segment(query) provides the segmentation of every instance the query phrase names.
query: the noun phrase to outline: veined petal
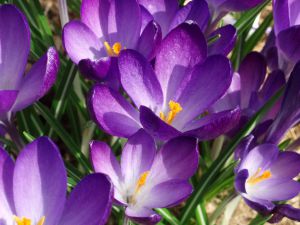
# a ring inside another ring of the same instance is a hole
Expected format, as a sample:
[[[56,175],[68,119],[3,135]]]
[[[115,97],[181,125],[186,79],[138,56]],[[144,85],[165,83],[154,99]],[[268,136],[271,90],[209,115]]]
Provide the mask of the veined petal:
[[[199,156],[197,146],[197,141],[195,138],[187,137],[178,137],[171,140],[167,142],[157,154],[155,158],[148,178],[152,185],[158,184],[168,180],[175,179],[180,179],[185,180],[192,176],[195,173],[198,166],[198,162]]]
[[[124,98],[121,94],[101,84],[97,84],[92,88],[90,96],[88,101],[90,110],[94,121],[108,133],[115,136],[128,137],[135,133],[140,127],[138,113]]]
[[[157,108],[160,108],[163,102],[163,97],[161,88],[156,76],[155,75],[152,67],[148,61],[141,55],[137,52],[133,50],[126,50],[121,53],[119,58],[119,62],[120,78],[122,85],[126,92],[131,98],[134,102],[137,107],[141,107],[139,106],[142,105],[149,107],[154,110]]]
[[[122,180],[122,175],[120,166],[118,162],[110,148],[106,143],[97,141],[92,141],[90,144],[91,153],[91,157],[94,169],[97,172],[105,174],[110,178],[114,186],[114,198],[119,202],[123,204],[126,204],[126,200],[122,195],[120,183]]]
[[[20,83],[27,63],[27,59],[30,49],[30,29],[27,21],[25,17],[21,11],[12,5],[5,4],[0,6],[0,68],[0,89],[17,89]]]
[[[243,195],[245,202],[253,209],[259,212],[259,213],[267,215],[270,214],[275,207],[275,204],[270,201],[256,198],[246,194],[244,195]]]
[[[18,96],[12,110],[14,111],[18,111],[25,108],[39,99],[45,95],[55,82],[56,78],[59,68],[59,57],[57,51],[53,48],[49,48],[46,54],[43,55],[32,67],[28,74],[24,77],[20,87]]]
[[[134,221],[138,223],[150,225],[154,225],[156,224],[161,220],[161,216],[157,214],[152,210],[144,207],[140,208],[132,207],[127,207],[125,213],[127,217]]]
[[[133,48],[136,46],[138,38],[139,37],[142,23],[141,18],[141,12],[139,4],[136,0],[99,0],[100,12],[99,11],[100,17],[101,27],[104,37],[105,41],[112,45],[117,42],[120,42],[124,47],[128,48]]]
[[[65,209],[62,217],[58,225],[88,225],[102,225],[106,224],[109,215],[111,210],[113,198],[113,186],[109,180],[105,175],[97,173],[99,174],[92,174],[85,177],[74,189],[71,193],[66,203]]]
[[[63,31],[62,38],[64,47],[68,55],[74,63],[78,64],[80,60],[85,59],[96,60],[107,55],[103,48],[103,44],[91,30],[88,26],[83,23],[79,21],[71,21],[64,26]]]
[[[15,170],[13,180],[14,199],[16,210],[16,215],[20,217],[31,218],[34,224],[38,222],[44,215],[46,219],[46,224],[57,224],[60,218],[64,208],[67,184],[67,178],[64,164],[58,149],[54,143],[49,139],[45,137],[41,137],[26,146],[19,155],[16,161]]]
[[[0,209],[0,222],[3,221],[5,225],[12,225],[14,224],[12,218],[12,217],[15,213],[15,210],[13,198],[13,181],[14,163],[12,159],[10,157],[5,151],[5,150],[0,147],[0,202],[1,200]]]
[[[274,30],[276,35],[278,35],[279,32],[290,27],[291,26],[289,12],[289,4],[290,0],[275,0],[271,2],[273,3],[274,26]]]
[[[170,24],[172,20],[179,8],[179,5],[177,0],[167,0],[169,1],[161,0],[138,0],[139,4],[140,4],[146,8],[153,16],[155,21],[157,21],[160,26],[161,26],[163,35],[164,36],[168,33],[170,26]]]
[[[165,101],[166,105],[174,96],[179,87],[189,79],[188,73],[192,67],[201,62],[206,58],[207,54],[207,48],[205,39],[200,29],[196,24],[192,23],[183,23],[170,32],[167,36],[162,42],[160,47],[157,53],[156,59],[155,70],[157,77],[161,85],[164,96]]]

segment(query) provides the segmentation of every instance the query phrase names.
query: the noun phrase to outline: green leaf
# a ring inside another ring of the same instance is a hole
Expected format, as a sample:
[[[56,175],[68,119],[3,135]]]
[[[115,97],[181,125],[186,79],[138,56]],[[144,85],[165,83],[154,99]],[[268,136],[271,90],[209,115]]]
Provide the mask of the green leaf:
[[[232,142],[227,147],[212,164],[208,170],[201,178],[199,182],[199,186],[196,189],[191,197],[188,201],[184,210],[183,215],[180,222],[181,225],[187,224],[189,219],[194,215],[196,207],[201,200],[208,191],[210,185],[216,178],[218,174],[228,159],[232,154],[239,143],[243,138],[251,133],[251,132],[260,121],[263,117],[271,108],[282,94],[284,89],[282,87],[259,111],[255,114],[245,126],[240,133],[236,135]]]
[[[202,201],[196,208],[196,220],[198,225],[208,225],[209,223],[208,224],[208,219],[205,207],[205,205]]]
[[[156,211],[162,216],[165,221],[166,221],[171,225],[178,225],[179,223],[178,219],[168,210],[164,208],[159,208],[161,209],[155,209],[155,211]]]
[[[272,216],[263,216],[259,214],[248,224],[251,225],[262,225],[266,223],[271,217]]]

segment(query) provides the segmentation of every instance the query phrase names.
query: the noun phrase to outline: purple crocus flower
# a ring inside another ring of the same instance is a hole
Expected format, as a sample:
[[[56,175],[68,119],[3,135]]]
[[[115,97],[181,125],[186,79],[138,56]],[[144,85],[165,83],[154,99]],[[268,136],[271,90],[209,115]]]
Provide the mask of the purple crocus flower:
[[[241,161],[236,170],[235,185],[236,190],[242,195],[245,201],[250,207],[263,214],[268,215],[273,213],[278,214],[277,219],[282,218],[284,210],[280,210],[281,214],[279,216],[278,210],[284,206],[278,206],[273,202],[283,201],[288,200],[298,195],[300,191],[300,183],[292,179],[300,173],[300,155],[297,153],[288,151],[280,152],[277,146],[273,144],[263,144],[257,146],[249,151],[245,148]]]
[[[276,70],[272,72],[266,77],[267,68],[265,59],[262,54],[255,52],[251,52],[243,60],[237,73],[234,73],[231,85],[224,96],[211,107],[211,112],[217,112],[232,109],[238,106],[242,109],[242,119],[239,127],[249,120],[285,83],[284,73],[280,70]],[[280,102],[279,100],[269,113],[264,117],[263,121],[272,120],[275,118],[280,108]],[[270,122],[266,122],[263,126],[270,125]]]
[[[103,85],[97,85],[93,87],[89,100],[90,107],[93,118],[104,130],[114,136],[129,137],[142,127],[154,137],[161,140],[166,140],[184,134],[194,136],[202,140],[213,138],[231,129],[239,120],[239,109],[206,115],[204,111],[215,102],[225,93],[229,86],[232,78],[230,61],[222,55],[215,55],[207,58],[207,48],[205,40],[198,26],[194,24],[185,23],[172,30],[162,42],[157,53],[154,70],[147,60],[137,52],[132,50],[124,50],[119,57],[120,80],[124,89],[137,108],[135,108],[119,93]]]
[[[89,78],[99,81],[104,81],[114,88],[118,87],[117,57],[120,53],[122,49],[135,49],[140,52],[148,59],[152,59],[155,54],[155,49],[161,39],[161,31],[159,25],[155,22],[146,20],[145,16],[136,0],[83,0],[81,7],[81,21],[72,21],[65,25],[63,32],[63,44],[69,56],[74,63],[78,64],[81,72]]]
[[[105,224],[109,215],[111,207],[113,195],[113,186],[106,176],[102,174],[96,174],[90,175],[83,179],[74,189],[66,201],[67,181],[67,176],[63,161],[56,146],[51,140],[46,137],[41,137],[26,146],[19,155],[15,163],[5,151],[0,147],[0,225],[12,225],[16,224],[21,225],[29,224],[40,225],[85,225],[90,224],[92,225]]]
[[[279,66],[284,67],[288,66],[282,64],[293,64],[292,67],[300,58],[300,46],[299,42],[300,34],[300,1],[294,0],[273,0],[274,25],[274,29],[276,38],[276,45],[279,50]]]
[[[214,37],[215,41],[208,46],[208,55],[218,54],[222,54],[226,55],[233,49],[236,39],[237,34],[235,28],[231,25],[227,25],[217,29],[213,26],[208,27],[211,17],[208,6],[207,2],[204,0],[195,0],[191,1],[182,7],[179,6],[179,1],[175,0],[171,0],[167,1],[163,0],[138,0],[139,2],[147,11],[149,15],[148,18],[149,21],[153,19],[161,26],[163,38],[173,29],[179,25],[187,21],[192,21],[197,24],[202,31],[207,34],[206,37],[208,40]]]
[[[91,144],[91,158],[96,172],[100,172],[108,175],[111,179],[114,185],[114,196],[116,203],[126,206],[126,216],[136,222],[144,224],[156,224],[162,218],[151,209],[155,208],[161,208],[174,206],[178,204],[188,197],[192,192],[192,187],[187,180],[195,173],[198,166],[198,157],[197,143],[196,139],[189,137],[179,137],[171,140],[164,144],[158,152],[156,151],[155,142],[146,132],[141,129],[135,134],[129,138],[123,150],[121,158],[121,166],[118,162],[110,148],[104,142],[93,141]]]
[[[56,79],[59,65],[59,59],[58,54],[54,48],[49,48],[46,54],[39,59],[31,68],[29,72],[24,77],[25,66],[26,68],[27,60],[30,50],[30,31],[28,23],[25,17],[15,6],[5,4],[0,6],[0,71],[0,120],[8,120],[11,114],[23,109],[30,105],[43,96],[52,86]]]

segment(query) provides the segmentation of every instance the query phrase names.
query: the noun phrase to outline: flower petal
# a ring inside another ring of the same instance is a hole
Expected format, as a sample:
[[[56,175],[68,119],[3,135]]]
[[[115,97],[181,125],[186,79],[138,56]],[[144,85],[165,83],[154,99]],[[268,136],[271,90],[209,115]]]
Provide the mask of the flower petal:
[[[154,225],[158,223],[161,219],[161,216],[157,214],[153,211],[150,209],[144,208],[140,208],[128,207],[125,212],[126,216],[137,223],[150,225]]]
[[[82,75],[84,75],[86,78],[91,79],[97,81],[103,81],[108,73],[108,72],[110,68],[112,58],[110,57],[103,57],[101,58],[96,60],[86,59],[79,60],[78,67]]]
[[[140,7],[136,0],[99,0],[100,10],[100,17],[101,27],[104,37],[104,41],[106,41],[111,45],[119,41],[124,47],[128,48],[133,48],[136,46],[138,38],[140,34],[141,26],[141,12]]]
[[[155,70],[157,77],[161,85],[166,103],[173,98],[180,85],[185,82],[188,78],[187,74],[190,69],[198,63],[202,62],[206,58],[207,52],[207,48],[205,39],[200,29],[197,25],[193,23],[189,24],[185,23],[179,26],[170,32],[167,36],[162,42],[160,47],[157,53],[156,59]]]
[[[14,197],[16,209],[16,215],[20,217],[24,217],[32,219],[33,223],[37,223],[44,215],[46,217],[46,221],[45,225],[50,224],[57,224],[60,218],[64,208],[65,199],[67,184],[67,179],[66,172],[62,158],[56,145],[51,140],[46,137],[41,137],[26,146],[19,155],[16,161],[13,183]]]
[[[12,5],[5,4],[0,6],[0,41],[1,39],[0,48],[0,74],[1,80],[0,85],[0,89],[17,89],[20,83],[27,63],[27,59],[30,49],[30,29],[27,21],[25,17],[21,11]]]
[[[171,140],[167,142],[157,154],[154,160],[148,180],[154,185],[168,180],[175,179],[180,179],[185,180],[189,178],[196,172],[198,165],[199,156],[197,146],[197,141],[195,138],[187,137],[178,137]]]
[[[210,35],[211,38],[219,36],[218,39],[208,46],[208,55],[220,54],[225,55],[225,56],[229,54],[233,48],[236,42],[237,36],[237,32],[234,26],[230,25],[226,25],[216,30],[212,33]]]
[[[126,199],[124,199],[121,193],[120,180],[121,182],[122,176],[121,169],[119,164],[116,158],[110,148],[106,143],[97,141],[92,141],[90,144],[91,153],[91,157],[93,165],[95,172],[97,172],[105,174],[110,178],[114,186],[114,198],[119,202],[123,204],[126,204]]]
[[[155,21],[157,21],[160,26],[161,26],[163,35],[164,36],[168,33],[170,26],[170,24],[172,20],[179,8],[179,5],[177,0],[167,0],[169,1],[161,0],[138,0],[139,4],[140,4],[146,8],[153,16]]]
[[[10,110],[14,104],[17,98],[19,92],[16,90],[0,90],[0,117],[10,111]]]
[[[153,187],[148,194],[149,195],[144,204],[147,208],[160,208],[171,207],[176,205],[183,201],[192,193],[193,189],[192,187],[187,180],[181,180],[174,179],[161,183],[160,183]]]
[[[256,6],[263,2],[263,0],[246,0],[248,1],[240,0],[225,0],[223,4],[221,6],[223,10],[230,11],[243,11],[248,10],[255,7]]]
[[[244,169],[242,170],[240,170],[237,174],[235,178],[234,185],[236,190],[240,193],[246,193],[246,191],[245,187],[246,181],[248,178],[249,177],[248,170]]]
[[[133,50],[124,50],[121,54],[119,58],[119,62],[120,78],[122,85],[126,92],[131,98],[134,102],[137,107],[141,107],[139,106],[142,105],[149,107],[154,110],[162,105],[163,97],[160,85],[155,75],[151,65],[144,57],[137,52]]]
[[[250,52],[245,58],[242,62],[239,69],[239,72],[241,80],[241,107],[243,108],[247,108],[249,104],[252,93],[258,91],[261,85],[265,78],[266,74],[266,62],[263,56],[259,53],[255,52]]]
[[[275,204],[270,201],[266,200],[258,199],[248,195],[243,195],[245,202],[253,209],[264,215],[269,215],[275,207]]]
[[[96,60],[107,55],[103,47],[102,43],[97,37],[90,29],[87,25],[79,21],[71,21],[64,26],[63,31],[62,38],[64,47],[68,55],[74,63],[78,64],[80,60],[85,59]]]
[[[183,111],[177,115],[174,121],[174,125],[179,127],[183,127],[189,122],[197,117],[207,109],[215,102],[222,97],[230,85],[232,78],[231,66],[229,60],[224,56],[219,55],[215,55],[210,57],[202,64],[197,65],[193,70],[190,81],[182,92],[178,100],[178,101],[183,109]]]
[[[145,130],[140,129],[137,133],[130,137],[129,137],[128,141],[124,147],[121,158],[121,166],[122,174],[124,179],[124,183],[128,191],[134,191],[138,180],[143,173],[150,170],[156,153],[155,143],[151,136],[144,131]],[[130,196],[130,193],[127,194]]]
[[[111,210],[113,197],[113,186],[109,180],[105,175],[101,174],[92,174],[85,177],[74,189],[71,193],[66,203],[65,209],[62,217],[59,224],[62,225],[88,225],[102,225],[106,224],[107,220]]]
[[[10,157],[5,151],[5,150],[0,147],[0,202],[1,200],[0,209],[0,223],[2,224],[1,220],[2,222],[3,220],[5,225],[12,225],[14,224],[12,218],[12,217],[15,213],[13,197],[13,181],[14,163],[12,159]]]
[[[57,51],[53,48],[49,48],[46,54],[45,54],[34,64],[29,72],[23,79],[22,83],[20,87],[19,93],[15,103],[13,107],[13,111],[18,111],[25,108],[39,99],[45,95],[49,90],[55,82],[56,78],[59,68],[59,57]]]
[[[282,31],[278,34],[277,39],[276,38],[278,48],[284,53],[285,57],[287,57],[288,61],[293,61],[291,62],[296,63],[300,58],[300,49],[299,42],[296,40],[299,40],[300,36],[300,25],[298,25],[286,29]]]
[[[143,127],[150,135],[156,139],[161,140],[169,140],[169,139],[180,135],[181,133],[173,127],[166,123],[157,116],[154,114],[152,110],[144,106],[140,106],[140,121]]]
[[[290,27],[291,23],[290,24],[289,6],[289,2],[293,2],[289,0],[274,0],[273,2],[272,0],[273,6],[274,25],[274,30],[277,36],[279,32]]]
[[[135,133],[140,127],[138,116],[138,112],[126,101],[122,95],[115,91],[101,84],[96,84],[92,89],[89,99],[90,110],[94,121],[108,133],[115,136],[128,137]]]
[[[169,30],[173,29],[182,23],[186,21],[191,20],[197,23],[197,24],[203,32],[204,32],[208,24],[208,22],[210,18],[210,14],[209,10],[208,5],[205,0],[196,0],[190,2],[178,11],[174,17],[170,26]]]
[[[154,21],[150,21],[143,31],[139,40],[137,48],[137,51],[141,53],[144,57],[148,59],[148,61],[152,60],[155,56],[157,51],[158,46],[161,44],[162,36],[161,29],[159,25]]]
[[[217,137],[228,132],[234,128],[238,125],[240,120],[241,114],[241,110],[238,108],[235,109],[221,112],[213,114],[206,116],[205,117],[195,121],[193,121],[187,125],[184,129],[186,135],[191,135],[196,137],[200,140],[209,140]]]
[[[81,21],[91,29],[99,39],[103,38],[103,35],[101,27],[101,23],[100,6],[100,1],[98,0],[82,0],[80,13],[81,15]]]

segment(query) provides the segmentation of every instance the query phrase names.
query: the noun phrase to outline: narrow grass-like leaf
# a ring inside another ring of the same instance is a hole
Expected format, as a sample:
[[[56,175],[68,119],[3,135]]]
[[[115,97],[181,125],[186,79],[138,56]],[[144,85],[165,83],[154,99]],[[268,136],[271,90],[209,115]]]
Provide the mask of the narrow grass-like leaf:
[[[168,222],[168,224],[173,225],[178,225],[179,223],[178,219],[168,210],[164,208],[158,208],[160,209],[155,209],[163,218],[164,220]]]

